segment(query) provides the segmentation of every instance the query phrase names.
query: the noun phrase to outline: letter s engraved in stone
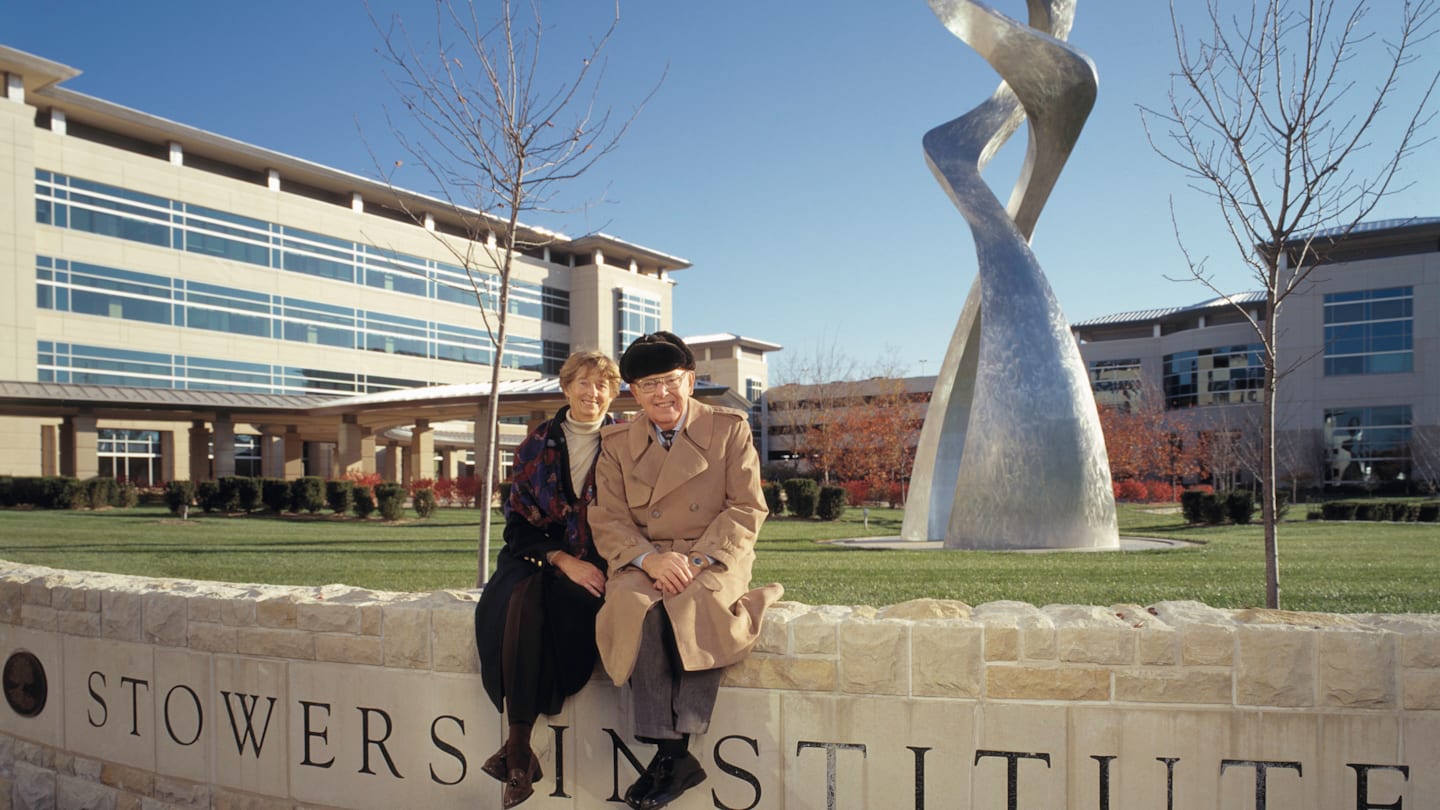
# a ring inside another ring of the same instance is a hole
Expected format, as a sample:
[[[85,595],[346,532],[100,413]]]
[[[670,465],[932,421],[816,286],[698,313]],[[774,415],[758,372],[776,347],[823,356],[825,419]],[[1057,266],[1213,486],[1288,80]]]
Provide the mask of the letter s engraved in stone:
[[[718,794],[712,787],[711,793],[713,806],[719,810],[751,810],[759,805],[762,797],[762,787],[757,777],[751,772],[731,763],[722,755],[721,746],[729,740],[739,740],[747,743],[752,752],[758,756],[759,750],[758,741],[753,738],[737,735],[729,735],[718,740],[713,749],[713,758],[716,764],[724,773],[733,776],[750,785],[753,792],[753,798],[749,804],[742,807],[732,807],[723,803]]]
[[[87,686],[89,693],[101,711],[100,720],[96,720],[92,711],[87,713],[87,718],[92,727],[99,728],[104,726],[108,719],[108,706],[103,697],[96,691],[95,680],[98,676],[101,688],[106,685],[105,675],[98,671],[92,671],[87,680]]]
[[[445,786],[458,784],[464,780],[468,771],[466,758],[461,750],[440,737],[438,731],[438,726],[442,720],[451,720],[458,727],[462,738],[465,731],[465,725],[462,719],[448,715],[442,715],[435,718],[430,729],[431,740],[436,748],[457,760],[459,764],[459,774],[455,779],[448,781],[441,779],[436,773],[433,763],[429,767],[430,774],[432,781]]]

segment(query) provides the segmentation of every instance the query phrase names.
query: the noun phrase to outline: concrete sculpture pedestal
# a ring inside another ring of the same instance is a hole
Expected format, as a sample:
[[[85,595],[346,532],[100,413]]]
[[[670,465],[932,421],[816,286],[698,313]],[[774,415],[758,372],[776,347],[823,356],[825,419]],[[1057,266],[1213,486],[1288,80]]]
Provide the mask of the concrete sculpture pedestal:
[[[990,63],[1004,80],[994,94],[974,110],[925,134],[923,141],[928,164],[972,229],[980,266],[938,375],[917,451],[902,533],[907,540],[943,539],[949,549],[1118,548],[1118,534],[1106,453],[1088,377],[1063,314],[1027,241],[1092,106],[1096,90],[1096,72],[1088,58],[1064,42],[1074,19],[1074,0],[1029,0],[1029,26],[969,0],[929,0],[940,21]],[[1024,120],[1030,125],[1027,157],[1007,207],[1002,206],[979,172]]]

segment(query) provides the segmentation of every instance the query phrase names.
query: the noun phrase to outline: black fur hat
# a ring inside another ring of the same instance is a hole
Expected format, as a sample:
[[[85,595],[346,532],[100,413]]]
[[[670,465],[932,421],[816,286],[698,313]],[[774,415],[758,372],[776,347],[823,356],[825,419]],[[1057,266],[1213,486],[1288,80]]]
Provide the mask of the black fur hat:
[[[628,383],[646,377],[680,368],[693,371],[696,367],[693,352],[679,337],[670,332],[662,330],[636,338],[625,351],[619,362],[621,378]]]

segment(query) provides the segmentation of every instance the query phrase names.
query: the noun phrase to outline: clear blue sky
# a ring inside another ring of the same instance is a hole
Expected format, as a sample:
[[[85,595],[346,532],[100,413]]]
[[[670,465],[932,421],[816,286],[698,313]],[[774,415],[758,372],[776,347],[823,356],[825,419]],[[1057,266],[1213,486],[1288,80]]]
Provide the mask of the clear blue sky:
[[[606,202],[583,213],[529,220],[577,236],[596,229],[690,260],[695,267],[677,273],[674,326],[682,334],[733,332],[782,344],[791,352],[808,353],[831,342],[861,363],[889,357],[911,374],[936,371],[976,268],[970,231],[930,175],[919,145],[924,131],[977,105],[999,81],[987,65],[941,26],[923,0],[749,0],[733,3],[626,0],[601,91],[621,118],[667,70],[665,80],[620,147],[566,195],[571,206],[603,196]],[[380,39],[357,0],[255,0],[225,4],[174,0],[12,2],[0,18],[0,42],[83,70],[68,88],[261,146],[373,177],[376,171],[360,132],[385,162],[399,157],[381,110],[395,100],[375,51]],[[1136,105],[1163,106],[1175,62],[1167,4],[1158,0],[1081,0],[1070,40],[1097,62],[1100,99],[1035,232],[1034,249],[1071,321],[1122,311],[1194,303],[1210,296],[1203,287],[1166,280],[1185,273],[1168,212],[1173,196],[1191,253],[1209,257],[1222,287],[1236,291],[1255,288],[1213,211],[1147,144]],[[562,61],[580,56],[574,41],[600,29],[609,11],[605,0],[547,0],[548,55]],[[1383,205],[1376,218],[1440,215],[1440,145],[1431,143],[1408,166],[1415,187]],[[429,0],[374,0],[377,16],[401,15],[415,28],[434,18]],[[1006,198],[1023,148],[1022,131],[987,173]],[[1024,12],[1020,0],[1000,0],[992,5],[1016,17]],[[1415,73],[1432,74],[1440,59],[1433,47]],[[1403,84],[1402,107],[1423,84],[1418,74]],[[1397,13],[1383,1],[1374,16]]]

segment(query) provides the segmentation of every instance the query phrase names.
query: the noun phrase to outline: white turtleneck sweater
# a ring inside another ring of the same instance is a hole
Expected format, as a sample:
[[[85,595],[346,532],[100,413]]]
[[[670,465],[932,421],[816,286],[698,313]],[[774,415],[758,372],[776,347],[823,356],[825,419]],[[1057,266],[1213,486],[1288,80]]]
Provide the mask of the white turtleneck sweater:
[[[600,441],[600,428],[604,419],[603,415],[593,422],[581,422],[576,420],[568,410],[562,428],[566,436],[572,484],[578,495],[583,487],[584,482],[598,454]]]

